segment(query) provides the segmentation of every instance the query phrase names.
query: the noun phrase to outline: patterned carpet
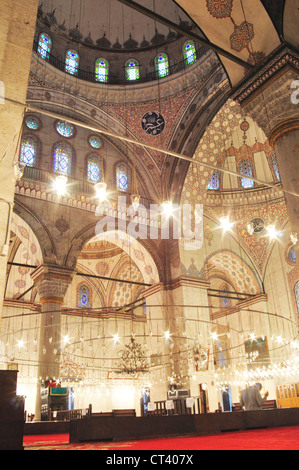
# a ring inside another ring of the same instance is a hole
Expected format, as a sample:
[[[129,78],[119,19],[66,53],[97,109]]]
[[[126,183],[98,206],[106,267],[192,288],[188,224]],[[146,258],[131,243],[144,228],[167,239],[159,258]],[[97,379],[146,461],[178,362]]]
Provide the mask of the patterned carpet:
[[[24,436],[24,446],[25,450],[62,450],[66,451],[73,450],[132,451],[143,451],[170,450],[168,451],[199,450],[299,450],[299,427],[288,427],[284,428],[265,429],[242,432],[235,432],[209,436],[202,436],[145,440],[122,442],[99,442],[72,444],[69,443],[69,435],[29,436]]]

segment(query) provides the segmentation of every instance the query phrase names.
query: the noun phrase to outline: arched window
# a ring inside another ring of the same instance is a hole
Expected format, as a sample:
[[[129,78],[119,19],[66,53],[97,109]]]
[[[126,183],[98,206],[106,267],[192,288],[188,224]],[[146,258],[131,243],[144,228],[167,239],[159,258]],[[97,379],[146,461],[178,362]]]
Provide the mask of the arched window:
[[[281,180],[280,175],[279,168],[276,155],[277,154],[273,153],[272,154],[270,158],[272,166],[276,176],[277,181],[280,182]]]
[[[296,302],[298,311],[298,316],[299,314],[299,281],[298,281],[295,286],[294,290]]]
[[[87,178],[90,183],[95,184],[101,182],[103,178],[102,163],[102,161],[100,157],[96,154],[91,154],[88,156],[87,163]]]
[[[140,77],[139,69],[139,65],[138,61],[134,59],[130,59],[130,60],[126,62],[125,66],[126,70],[126,80],[131,81],[138,80]]]
[[[241,174],[245,176],[252,177],[253,177],[253,172],[252,165],[250,161],[251,160],[242,160],[239,165],[239,169]],[[241,184],[244,189],[249,189],[254,187],[254,181],[251,180],[246,178],[242,178],[241,180]]]
[[[208,190],[215,190],[215,191],[220,189],[220,172],[219,170],[215,170],[212,175],[210,182],[208,186]]]
[[[108,82],[109,72],[109,64],[107,60],[101,58],[96,60],[95,69],[95,77],[96,81],[103,83],[107,83]]]
[[[78,289],[78,308],[90,308],[90,291],[89,287],[85,285],[81,285]]]
[[[130,188],[131,172],[129,167],[124,163],[121,162],[116,165],[116,189],[123,192],[128,192]]]
[[[65,71],[68,73],[72,75],[76,75],[78,74],[79,66],[79,54],[74,50],[68,50],[66,53],[65,67]]]
[[[52,41],[50,37],[50,36],[45,33],[42,33],[39,38],[38,47],[38,53],[41,58],[45,60],[48,60],[51,52],[52,45]]]
[[[166,53],[163,53],[158,56],[157,56],[155,60],[155,64],[157,75],[160,79],[169,75],[169,62],[168,57]]]
[[[55,146],[54,153],[54,162],[53,169],[54,173],[55,173],[66,176],[71,176],[72,172],[72,167],[73,153],[71,147],[67,144],[62,143]]]
[[[189,40],[191,41],[188,41],[184,44],[183,51],[185,62],[187,66],[194,64],[196,60],[197,59],[195,46],[193,41]]]
[[[35,137],[29,136],[24,136],[21,142],[20,155],[20,162],[29,167],[33,167],[37,164],[38,152],[38,141]]]

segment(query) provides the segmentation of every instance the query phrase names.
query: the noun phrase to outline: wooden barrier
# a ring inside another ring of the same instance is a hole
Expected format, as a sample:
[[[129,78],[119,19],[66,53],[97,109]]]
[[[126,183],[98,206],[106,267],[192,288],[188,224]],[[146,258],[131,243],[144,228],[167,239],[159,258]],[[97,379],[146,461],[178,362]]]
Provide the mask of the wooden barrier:
[[[89,420],[79,420],[70,422],[70,442],[76,443],[81,442],[110,440],[113,441],[157,438],[192,435],[207,435],[216,434],[224,432],[241,431],[252,429],[299,425],[299,408],[292,409],[276,409],[261,411],[257,411],[234,413],[214,413],[190,415],[167,416],[169,415],[136,418],[138,417],[94,417]]]
[[[288,384],[280,385],[276,386],[276,388],[277,404],[278,408],[290,408],[299,407],[299,383],[296,383],[292,384]]]

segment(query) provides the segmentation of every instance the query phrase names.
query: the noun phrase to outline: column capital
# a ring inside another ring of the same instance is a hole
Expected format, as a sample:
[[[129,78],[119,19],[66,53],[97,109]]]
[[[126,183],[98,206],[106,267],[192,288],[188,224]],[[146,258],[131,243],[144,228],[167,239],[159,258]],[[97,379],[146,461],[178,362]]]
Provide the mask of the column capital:
[[[38,289],[41,303],[52,303],[63,304],[63,300],[67,290],[72,281],[75,274],[74,270],[64,266],[52,265],[42,265],[37,268],[31,275],[32,280]]]

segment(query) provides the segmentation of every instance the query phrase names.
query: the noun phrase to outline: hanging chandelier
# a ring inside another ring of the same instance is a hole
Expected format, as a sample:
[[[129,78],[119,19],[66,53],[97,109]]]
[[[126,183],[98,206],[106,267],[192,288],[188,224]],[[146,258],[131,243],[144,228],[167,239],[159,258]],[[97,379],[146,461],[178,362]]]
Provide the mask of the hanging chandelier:
[[[147,373],[149,370],[149,366],[147,360],[146,354],[141,344],[137,343],[132,337],[130,343],[126,345],[124,350],[120,352],[119,373],[129,374],[130,375],[134,375],[142,373]]]

